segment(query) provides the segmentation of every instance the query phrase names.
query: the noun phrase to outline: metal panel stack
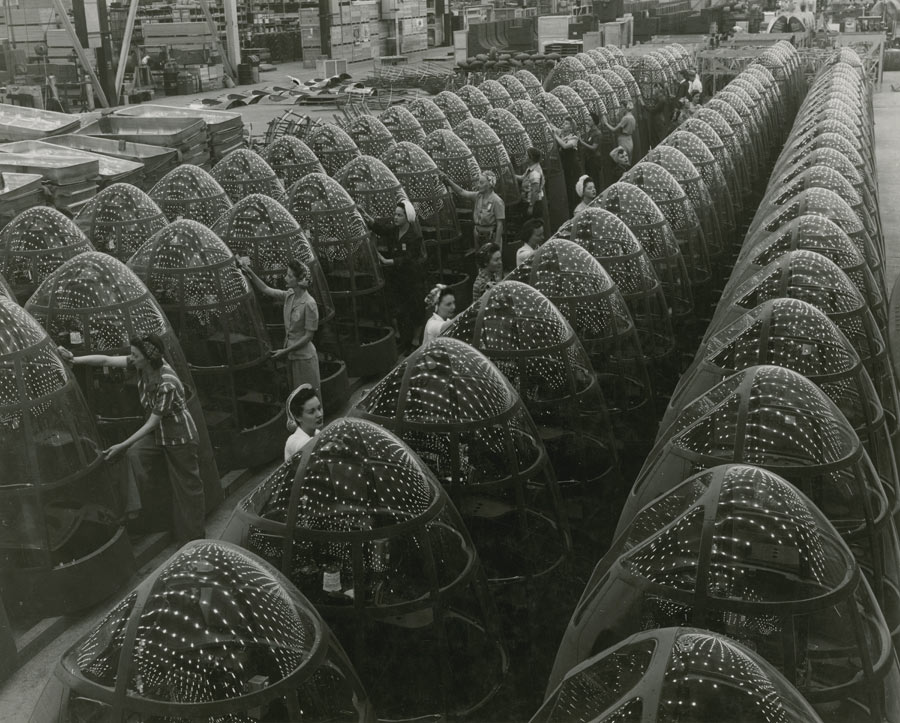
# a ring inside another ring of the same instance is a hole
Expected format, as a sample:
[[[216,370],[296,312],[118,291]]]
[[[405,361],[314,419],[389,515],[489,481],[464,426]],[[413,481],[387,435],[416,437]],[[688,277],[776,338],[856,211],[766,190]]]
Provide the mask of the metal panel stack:
[[[103,116],[77,131],[79,135],[94,136],[122,142],[142,143],[176,149],[183,164],[191,164],[201,166],[208,163],[210,158],[206,125],[202,119],[169,115],[165,117],[128,117],[115,115]]]

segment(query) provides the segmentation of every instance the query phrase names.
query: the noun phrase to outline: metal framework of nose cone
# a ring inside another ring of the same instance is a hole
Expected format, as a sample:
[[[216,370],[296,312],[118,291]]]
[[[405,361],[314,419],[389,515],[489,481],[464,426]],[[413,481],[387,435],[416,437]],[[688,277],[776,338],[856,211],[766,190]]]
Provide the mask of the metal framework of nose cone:
[[[587,83],[598,95],[611,125],[617,124],[625,112],[619,95],[609,81],[608,75],[612,75],[627,95],[627,91],[622,80],[610,70],[605,73],[601,72],[594,75],[589,75],[585,81],[580,81],[578,86],[572,85],[580,93],[581,83]],[[613,140],[613,134],[606,128],[602,127],[606,140]]]
[[[580,79],[573,82],[570,86],[572,90],[576,92],[591,114],[595,115],[599,120],[608,114],[606,107],[599,93],[589,81]]]
[[[352,198],[338,182],[323,174],[310,174],[292,187],[288,209],[308,234],[309,240],[323,268],[335,305],[341,355],[346,362],[351,375],[384,373],[396,360],[394,331],[389,322],[384,296],[384,280],[374,244],[367,227]]]
[[[94,250],[92,244],[75,223],[54,208],[41,206],[28,209],[19,214],[0,231],[0,271],[5,277],[19,303],[24,304],[39,284],[66,260],[86,251]]]
[[[248,149],[239,148],[231,152],[215,164],[211,172],[212,177],[223,187],[233,204],[252,194],[264,194],[282,203],[286,200],[285,189],[274,171],[259,154]]]
[[[543,86],[536,76],[528,70],[520,69],[513,74],[516,79],[522,84],[528,94],[530,100],[534,102],[536,97],[544,91]]]
[[[513,99],[506,87],[497,80],[491,79],[486,79],[479,84],[478,88],[488,100],[494,109],[508,109],[512,103]]]
[[[741,178],[736,165],[723,140],[709,124],[695,116],[687,119],[678,126],[679,130],[691,133],[699,138],[710,151],[718,164],[727,184],[735,215],[740,215],[743,209],[744,188],[740,184]]]
[[[0,296],[0,447],[0,468],[3,472],[0,490],[0,542],[4,551],[0,563],[0,578],[5,606],[11,615],[43,616],[67,614],[89,607],[114,592],[133,572],[133,558],[128,538],[119,522],[122,512],[117,491],[101,452],[104,447],[78,384],[56,352],[55,344],[35,320],[13,300]]]
[[[372,723],[377,719],[364,689],[340,645],[313,606],[282,575],[248,552],[224,542],[204,540],[188,543],[130,593],[65,654],[39,700],[33,722],[65,719],[146,720],[337,720]]]
[[[577,131],[577,119],[557,96],[548,92],[543,92],[534,98],[533,102],[546,117],[550,124],[560,129],[566,121],[570,121],[575,122]]]
[[[638,633],[572,668],[550,693],[530,723],[566,723],[577,720],[605,723],[692,720],[732,720],[777,721],[781,723],[823,723],[815,710],[772,664],[757,653],[725,636],[705,630],[685,628],[663,628]]]
[[[792,132],[794,137],[801,137],[811,130],[818,128],[825,132],[836,132],[844,134],[848,128],[851,133],[850,141],[858,145],[859,152],[870,161],[874,161],[873,152],[873,125],[867,122],[859,110],[853,111],[853,100],[839,90],[835,90],[823,95],[821,101],[815,103],[796,120]]]
[[[654,349],[644,350],[641,330],[637,328],[625,300],[610,275],[588,251],[574,243],[552,238],[537,249],[529,260],[509,274],[507,278],[532,285],[554,304],[570,324],[586,349],[595,369],[619,439],[630,444],[647,438],[647,428],[654,416],[654,395],[650,380],[647,355]],[[666,316],[669,344],[674,348],[674,339]],[[647,260],[644,267],[653,273]],[[635,241],[636,252],[643,253]],[[663,304],[661,314],[668,311]]]
[[[320,324],[328,322],[333,318],[335,311],[329,288],[320,264],[313,251],[309,241],[293,216],[277,201],[266,195],[254,194],[239,201],[219,222],[213,230],[236,256],[248,256],[253,269],[268,285],[277,288],[285,288],[284,276],[289,261],[300,261],[309,267],[311,274],[309,292],[317,302]],[[283,334],[283,319],[281,311],[277,306],[271,305],[276,315],[267,314],[268,326],[281,325]]]
[[[408,109],[401,105],[392,105],[378,117],[397,142],[409,142],[420,146],[426,135],[424,129],[417,119]]]
[[[232,204],[226,192],[211,175],[199,167],[189,164],[183,164],[173,169],[157,182],[149,193],[151,198],[163,212],[168,220],[189,219],[211,227],[231,208]]]
[[[730,462],[759,465],[786,478],[812,497],[848,543],[872,585],[892,632],[899,635],[900,599],[897,536],[891,516],[895,490],[885,490],[854,429],[837,407],[814,383],[787,368],[758,365],[736,373],[684,407],[652,451],[625,504],[616,534],[617,538],[643,506],[673,487],[674,483],[702,469]]]
[[[743,144],[739,132],[735,130],[722,113],[707,106],[697,108],[694,117],[708,125],[721,140],[731,159],[736,177],[733,181],[744,198],[752,192],[752,182]],[[746,201],[741,200],[742,207],[748,205]],[[737,202],[738,198],[732,198],[733,202]]]
[[[439,337],[413,352],[370,391],[350,414],[375,422],[398,435],[423,459],[454,500],[474,540],[490,580],[497,584],[535,581],[558,569],[570,554],[571,542],[557,482],[538,432],[513,387],[483,354],[459,340]]]
[[[870,378],[849,340],[825,314],[806,302],[793,299],[774,299],[765,302],[710,338],[699,351],[694,363],[681,379],[659,428],[664,431],[684,407],[732,374],[750,366],[768,364],[785,367],[803,375],[818,385],[838,407],[856,431],[878,472],[886,489],[896,489],[897,469],[884,409]],[[892,410],[891,417],[896,417],[896,410]]]
[[[861,251],[840,227],[826,217],[815,214],[805,214],[797,217],[771,233],[750,238],[726,286],[725,295],[776,259],[791,251],[806,250],[820,254],[835,263],[848,277],[863,296],[880,329],[886,333],[886,312],[884,295],[872,274]]]
[[[237,266],[232,251],[213,232],[195,221],[181,220],[171,224],[151,238],[129,261],[129,266],[147,286],[165,312],[179,338],[195,379],[219,466],[224,470],[261,464],[278,457],[282,450],[281,435],[272,432],[283,429],[284,419],[283,399],[285,394],[269,360],[271,344],[257,300]]]
[[[335,124],[322,122],[314,126],[310,129],[306,139],[309,146],[319,159],[326,173],[331,176],[351,160],[361,154],[360,150],[349,135],[341,128]]]
[[[598,71],[597,63],[594,61],[593,57],[586,52],[579,52],[574,55],[574,57],[584,68],[586,74],[595,73]],[[576,80],[581,80],[581,78],[577,78]]]
[[[549,93],[559,99],[570,115],[575,122],[577,132],[582,135],[586,135],[593,129],[593,124],[588,107],[577,92],[567,85],[554,87]]]
[[[790,117],[803,98],[803,91],[806,85],[804,74],[799,72],[799,56],[795,53],[792,58],[788,58],[780,48],[773,47],[764,51],[755,58],[752,64],[762,66],[771,73],[779,87],[781,97],[785,104],[785,109]]]
[[[565,56],[556,63],[544,82],[544,87],[548,92],[560,86],[567,86],[573,81],[579,79],[583,79],[587,76],[587,71],[582,63],[572,56]]]
[[[693,316],[694,309],[690,278],[686,266],[685,261],[671,227],[650,196],[640,188],[628,183],[618,182],[608,187],[595,202],[596,206],[615,215],[625,223],[637,239],[652,261],[674,319],[685,321]]]
[[[894,410],[898,410],[898,400],[894,377],[885,342],[863,297],[850,280],[833,262],[818,253],[803,250],[786,253],[723,297],[705,338],[731,324],[764,301],[775,298],[796,298],[811,304],[825,313],[842,331],[859,354],[873,382],[887,414],[892,435],[896,433],[897,422],[893,417]]]
[[[724,227],[726,220],[719,217],[715,203],[706,183],[693,163],[678,149],[663,145],[651,149],[644,157],[643,161],[661,166],[675,179],[689,200],[700,222],[711,266],[716,269],[721,269],[726,262],[724,242],[725,234],[734,231]]]
[[[74,219],[75,223],[92,242],[95,248],[111,255],[124,262],[151,236],[168,224],[166,217],[149,196],[135,186],[125,183],[116,183],[107,187],[85,204]]]
[[[712,153],[699,137],[687,131],[676,130],[668,135],[661,144],[679,150],[694,166],[700,174],[715,204],[720,220],[720,224],[726,229],[736,229],[737,225],[734,213],[733,201],[722,170]],[[723,240],[727,242],[727,232]]]
[[[669,101],[673,90],[669,86],[669,76],[659,61],[651,54],[643,54],[629,57],[629,63],[627,67],[636,82],[641,94],[642,106],[652,111],[656,110]]]
[[[741,154],[752,185],[763,180],[763,176],[768,177],[768,168],[761,169],[762,158],[758,147],[760,140],[751,131],[749,119],[745,119],[733,106],[723,100],[714,97],[702,107],[719,113],[733,130],[742,150]]]
[[[517,173],[523,172],[529,163],[527,150],[531,145],[530,137],[522,124],[513,113],[502,108],[493,108],[486,116],[485,121],[501,141],[514,168]]]
[[[529,100],[516,100],[509,109],[520,122],[528,134],[532,146],[541,151],[544,158],[542,165],[548,175],[561,172],[557,145],[549,126],[548,120],[537,106]]]
[[[640,162],[622,175],[621,181],[638,187],[648,195],[667,221],[676,239],[688,271],[693,295],[700,313],[713,303],[711,296],[712,269],[704,234],[693,205],[676,179],[662,166],[648,162]]]
[[[749,108],[755,112],[763,134],[763,142],[775,144],[769,154],[771,158],[777,151],[778,146],[788,133],[788,128],[776,126],[777,121],[775,112],[772,107],[772,99],[765,97],[756,80],[740,74],[727,87],[728,92],[739,96]]]
[[[452,91],[446,90],[438,93],[432,100],[444,114],[451,128],[455,128],[459,123],[468,118],[472,117],[472,114],[468,107],[461,97]]]
[[[417,97],[409,102],[406,107],[416,120],[417,119],[426,135],[438,130],[450,130],[450,125],[444,112],[430,98],[422,97]]]
[[[842,138],[862,159],[867,169],[874,175],[875,167],[874,159],[871,148],[864,143],[857,134],[857,130],[837,119],[829,118],[817,121],[814,126],[801,135],[792,135],[788,152],[802,149],[810,144],[818,136],[825,134],[833,134]]]
[[[200,402],[196,394],[192,375],[178,339],[163,311],[142,281],[125,265],[113,257],[99,252],[85,252],[65,262],[38,287],[26,308],[58,344],[67,347],[77,356],[89,354],[128,354],[131,339],[153,333],[164,342],[167,359],[184,386],[188,409],[198,428],[200,473],[204,483],[206,507],[211,509],[222,500],[222,489]],[[99,422],[99,431],[105,447],[126,439],[139,425],[145,415],[129,375],[98,367],[80,365],[72,370],[81,385],[89,410]],[[167,521],[170,516],[170,506],[143,499],[144,507],[157,511]],[[160,495],[165,499],[169,495],[166,488]],[[118,472],[127,474],[123,466]]]
[[[324,173],[321,163],[311,149],[301,140],[293,136],[283,136],[268,145],[261,154],[263,158],[281,180],[285,189],[289,189],[295,182],[304,176],[315,172]]]
[[[511,205],[519,202],[521,194],[511,160],[501,140],[486,122],[477,118],[470,118],[457,125],[453,130],[457,135],[472,151],[482,171],[491,170],[496,176],[497,180],[494,190],[506,204]]]
[[[599,74],[613,89],[620,104],[624,105],[626,102],[634,104],[636,108],[641,109],[641,100],[640,90],[634,77],[626,67],[616,65],[612,65],[609,70],[601,70]]]
[[[604,48],[595,48],[585,51],[585,54],[589,56],[595,64],[596,68],[594,72],[598,72],[609,69],[611,60],[610,56],[606,53]]]
[[[775,196],[772,200],[772,210],[767,212],[765,207],[761,205],[758,214],[759,221],[754,222],[751,232],[770,232],[778,230],[786,223],[801,215],[820,215],[832,221],[853,241],[864,257],[883,294],[886,292],[881,250],[869,234],[865,226],[850,204],[836,192],[827,188],[808,185],[817,181],[810,178],[803,182],[795,182],[783,193],[782,197]],[[851,190],[848,185],[845,190]]]
[[[493,107],[491,102],[480,89],[473,85],[464,85],[456,90],[456,95],[461,99],[468,109],[472,117],[476,119],[483,120],[491,109]],[[456,125],[454,125],[454,130],[456,129]]]
[[[796,156],[791,164],[782,167],[780,179],[786,183],[807,169],[817,166],[823,166],[838,172],[854,189],[860,196],[870,217],[875,220],[878,231],[877,236],[883,249],[884,244],[880,218],[875,197],[868,185],[866,178],[847,156],[834,148],[822,147],[810,151],[804,155]]]
[[[368,156],[379,158],[391,148],[396,145],[396,140],[389,130],[379,118],[368,114],[361,114],[348,123],[344,129],[356,144],[361,153]],[[359,156],[355,156],[347,162],[351,162]]]
[[[570,521],[595,537],[599,529],[609,529],[609,521],[597,517],[617,507],[612,503],[622,492],[617,484],[618,464],[615,442],[603,393],[586,353],[571,327],[557,308],[535,288],[516,281],[505,280],[500,282],[457,316],[442,334],[470,344],[490,359],[512,384],[543,434],[551,463],[561,482],[562,493],[571,509]]]
[[[515,75],[507,73],[500,76],[497,81],[508,93],[512,102],[523,100],[530,100],[530,95],[521,81]]]
[[[616,643],[642,629],[665,628],[674,624],[699,625],[747,645],[783,674],[827,720],[876,721],[893,718],[898,714],[896,656],[889,652],[891,639],[881,611],[848,546],[815,502],[775,473],[746,465],[724,465],[696,473],[644,507],[597,568],[575,611],[558,654],[550,685],[597,648]],[[718,669],[709,649],[697,663],[707,670]],[[708,720],[698,710],[680,709],[691,720]],[[723,714],[723,709],[708,709],[714,719]],[[747,711],[735,711],[736,719],[747,719]],[[751,720],[785,720],[753,716]]]
[[[771,160],[772,149],[766,145],[761,119],[747,104],[748,97],[736,91],[731,93],[727,87],[715,96],[724,104],[729,106],[744,119],[745,126],[754,149],[757,171],[763,175]],[[716,109],[720,109],[717,104]]]
[[[346,640],[360,675],[382,717],[406,719],[429,715],[460,715],[478,710],[495,694],[506,672],[506,659],[478,555],[456,509],[431,472],[398,437],[367,421],[343,418],[325,427],[293,462],[280,467],[238,505],[225,534],[280,569],[316,607],[341,639]]]
[[[398,202],[406,199],[406,194],[397,178],[387,166],[377,158],[365,154],[355,158],[334,174],[334,179],[346,190],[358,207],[376,218],[383,217],[391,217]]]
[[[853,146],[845,137],[836,133],[824,133],[813,138],[803,148],[787,150],[783,153],[775,167],[772,175],[777,177],[783,170],[805,161],[806,157],[818,150],[829,149],[841,154],[856,168],[858,173],[864,178],[866,188],[873,199],[878,197],[876,177],[874,171]]]
[[[478,180],[481,170],[471,150],[452,130],[436,130],[428,135],[421,146],[432,159],[440,171],[445,174],[464,189],[472,191],[476,190]],[[461,199],[457,202],[459,206],[471,206],[471,202]]]

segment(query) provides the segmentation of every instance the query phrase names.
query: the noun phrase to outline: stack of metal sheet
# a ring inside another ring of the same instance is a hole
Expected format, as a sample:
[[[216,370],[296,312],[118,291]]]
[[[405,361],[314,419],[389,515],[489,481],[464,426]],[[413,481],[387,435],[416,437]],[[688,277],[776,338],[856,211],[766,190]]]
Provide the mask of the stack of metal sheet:
[[[203,120],[196,117],[133,117],[113,115],[108,115],[99,118],[77,131],[78,135],[98,137],[123,142],[139,143],[176,149],[179,153],[181,163],[202,166],[210,162],[207,127]]]
[[[32,108],[0,104],[0,142],[41,139],[53,135],[72,132],[80,126],[80,120],[78,116],[48,111]]]
[[[4,226],[19,213],[25,209],[42,204],[45,196],[42,184],[44,178],[40,174],[30,173],[0,172],[0,225]]]
[[[90,158],[59,154],[54,146],[47,146],[54,153],[43,153],[22,149],[15,151],[11,149],[6,152],[0,152],[0,172],[10,172],[24,174],[36,174],[42,176],[44,188],[57,209],[74,214],[97,192],[100,167],[99,157]],[[6,151],[8,146],[17,144],[0,145],[0,151]]]

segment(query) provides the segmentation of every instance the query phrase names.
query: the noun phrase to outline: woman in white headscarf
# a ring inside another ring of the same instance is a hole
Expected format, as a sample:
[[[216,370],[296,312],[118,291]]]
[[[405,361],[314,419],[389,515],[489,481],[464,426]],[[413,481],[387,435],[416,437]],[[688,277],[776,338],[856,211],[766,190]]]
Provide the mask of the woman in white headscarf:
[[[392,218],[375,219],[363,210],[359,210],[369,228],[381,237],[384,246],[378,253],[384,269],[388,294],[399,332],[399,349],[403,354],[412,350],[414,335],[424,322],[424,315],[421,310],[421,300],[425,293],[425,270],[426,252],[421,229],[417,220],[414,206],[405,198],[396,204]]]
[[[582,175],[577,182],[575,186],[575,192],[581,200],[574,210],[573,217],[587,208],[597,196],[597,192],[595,184],[589,175]]]

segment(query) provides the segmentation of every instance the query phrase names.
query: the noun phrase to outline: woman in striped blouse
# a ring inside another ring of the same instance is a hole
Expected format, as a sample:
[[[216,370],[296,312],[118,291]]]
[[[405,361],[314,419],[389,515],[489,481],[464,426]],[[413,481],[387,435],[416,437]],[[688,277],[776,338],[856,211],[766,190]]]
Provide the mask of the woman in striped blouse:
[[[199,472],[198,435],[195,423],[186,407],[184,387],[174,370],[166,362],[164,344],[156,334],[130,339],[130,354],[125,356],[89,355],[76,357],[62,346],[58,350],[67,363],[124,368],[136,371],[138,391],[141,404],[148,416],[143,425],[125,440],[108,448],[103,454],[109,462],[127,450],[130,470],[137,490],[149,490],[154,482],[155,462],[164,460],[172,488],[174,533],[179,546],[190,540],[204,538],[204,488]],[[133,511],[139,508],[139,500],[128,499],[127,509]]]

